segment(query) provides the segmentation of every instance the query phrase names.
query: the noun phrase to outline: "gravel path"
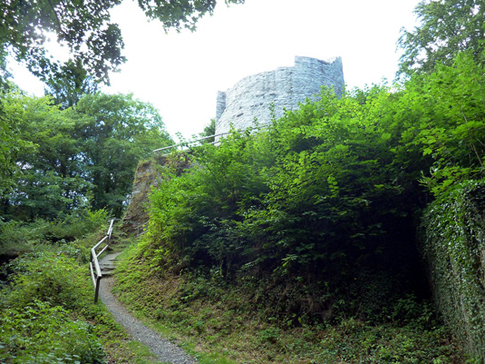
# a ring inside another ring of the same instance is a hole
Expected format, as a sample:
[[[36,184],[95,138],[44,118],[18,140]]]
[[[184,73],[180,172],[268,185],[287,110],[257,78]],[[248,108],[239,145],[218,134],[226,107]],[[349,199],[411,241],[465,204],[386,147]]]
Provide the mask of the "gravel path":
[[[187,354],[182,349],[161,336],[152,329],[147,327],[137,319],[133,317],[111,293],[111,289],[114,283],[113,278],[107,277],[101,280],[99,295],[100,298],[112,314],[116,321],[123,326],[130,335],[136,340],[149,347],[162,363],[183,364],[194,364],[198,362]],[[113,261],[119,253],[106,256],[100,260],[100,264],[107,261]]]

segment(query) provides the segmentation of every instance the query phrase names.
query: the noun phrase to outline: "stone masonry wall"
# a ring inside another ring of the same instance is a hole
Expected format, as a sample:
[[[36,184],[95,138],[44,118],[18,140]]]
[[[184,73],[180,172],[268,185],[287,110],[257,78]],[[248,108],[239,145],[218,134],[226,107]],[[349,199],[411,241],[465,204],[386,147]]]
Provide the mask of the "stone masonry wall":
[[[342,62],[340,57],[325,61],[313,58],[296,56],[294,67],[281,67],[273,71],[265,72],[245,77],[225,92],[219,92],[217,98],[216,121],[216,133],[224,133],[229,131],[232,123],[236,129],[245,129],[253,125],[255,119],[262,125],[269,123],[271,119],[271,112],[270,105],[274,103],[276,119],[282,117],[285,109],[290,110],[298,109],[298,104],[315,95],[319,95],[322,84],[333,89],[338,96],[342,95],[344,84]]]

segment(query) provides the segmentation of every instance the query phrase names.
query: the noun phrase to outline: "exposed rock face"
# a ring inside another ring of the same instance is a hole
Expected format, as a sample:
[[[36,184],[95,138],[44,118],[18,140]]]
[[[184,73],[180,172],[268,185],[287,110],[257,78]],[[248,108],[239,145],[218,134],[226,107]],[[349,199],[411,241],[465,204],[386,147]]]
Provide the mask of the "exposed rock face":
[[[216,121],[216,133],[224,133],[229,131],[232,123],[236,129],[245,129],[253,125],[255,118],[261,126],[271,121],[271,105],[274,105],[274,115],[277,119],[283,116],[284,110],[296,110],[299,104],[312,96],[320,94],[321,86],[326,86],[333,89],[338,96],[342,95],[344,84],[342,62],[340,57],[325,61],[307,57],[295,57],[295,65],[291,67],[282,67],[272,71],[252,75],[244,78],[225,92],[219,92],[217,98]]]
[[[151,189],[151,185],[157,187],[160,181],[160,177],[154,160],[148,160],[140,163],[137,168],[134,181],[133,190],[130,202],[123,219],[123,225],[122,230],[126,233],[132,233],[137,234],[141,232],[143,226],[149,219],[146,209],[149,202],[148,195]]]
[[[153,157],[149,160],[140,162],[137,168],[134,180],[132,196],[124,217],[122,229],[125,233],[138,235],[143,232],[149,219],[148,211],[149,205],[149,194],[151,193],[152,187],[156,188],[168,178],[167,170],[179,175],[193,166],[190,157],[187,153],[178,153],[178,154],[167,156],[162,155]]]

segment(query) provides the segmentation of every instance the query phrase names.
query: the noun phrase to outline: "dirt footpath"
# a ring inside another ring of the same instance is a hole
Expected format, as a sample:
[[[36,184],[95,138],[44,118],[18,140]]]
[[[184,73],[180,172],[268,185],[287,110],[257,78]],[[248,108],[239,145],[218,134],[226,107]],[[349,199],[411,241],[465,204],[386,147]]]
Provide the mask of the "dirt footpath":
[[[146,327],[143,323],[131,315],[113,295],[111,291],[114,281],[113,277],[104,277],[101,281],[99,296],[102,301],[111,313],[116,321],[125,328],[126,331],[136,340],[149,347],[162,363],[185,364],[195,364],[197,361],[184,352],[183,349],[172,343],[150,328]],[[108,265],[113,263],[119,253],[105,255],[100,261],[100,265]]]

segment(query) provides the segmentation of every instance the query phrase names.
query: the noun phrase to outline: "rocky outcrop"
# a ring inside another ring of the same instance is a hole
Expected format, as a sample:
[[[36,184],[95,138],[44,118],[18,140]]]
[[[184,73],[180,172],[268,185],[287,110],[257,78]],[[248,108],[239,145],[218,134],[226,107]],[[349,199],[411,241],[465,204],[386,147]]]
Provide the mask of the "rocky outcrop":
[[[152,189],[155,188],[166,179],[169,174],[163,172],[170,168],[175,173],[179,175],[192,166],[190,159],[186,153],[175,153],[177,154],[167,155],[155,156],[149,160],[140,162],[137,168],[133,184],[133,192],[123,220],[122,232],[137,235],[142,232],[149,219],[148,211],[149,203],[149,195]]]

